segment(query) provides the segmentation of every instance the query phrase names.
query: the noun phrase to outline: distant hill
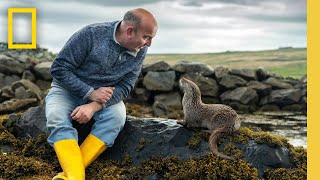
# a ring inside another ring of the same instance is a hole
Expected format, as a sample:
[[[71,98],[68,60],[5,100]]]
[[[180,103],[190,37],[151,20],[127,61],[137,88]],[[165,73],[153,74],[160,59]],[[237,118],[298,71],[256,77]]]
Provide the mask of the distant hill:
[[[213,67],[220,66],[228,67],[230,69],[239,69],[243,68],[256,69],[259,67],[262,67],[271,72],[281,76],[288,77],[292,77],[299,78],[306,74],[307,48],[293,48],[280,48],[276,50],[252,51],[228,51],[220,53],[214,53],[192,54],[148,54],[144,63],[147,64],[151,64],[162,59],[171,65],[173,65],[180,61],[199,62],[208,64]]]

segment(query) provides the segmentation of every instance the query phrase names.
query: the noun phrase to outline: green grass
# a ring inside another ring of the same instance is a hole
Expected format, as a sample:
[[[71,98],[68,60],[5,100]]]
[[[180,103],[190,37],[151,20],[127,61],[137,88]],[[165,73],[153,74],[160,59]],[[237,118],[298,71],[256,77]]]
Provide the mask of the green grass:
[[[298,79],[305,75],[307,72],[307,70],[306,63],[299,63],[295,64],[291,64],[286,66],[276,67],[268,68],[267,70],[275,74],[280,75],[284,77],[289,77],[298,78]]]
[[[243,68],[256,69],[262,67],[278,75],[287,77],[288,76],[298,78],[306,74],[306,70],[307,48],[290,48],[288,49],[267,50],[263,51],[230,51],[219,53],[190,54],[148,54],[145,61],[145,64],[151,64],[158,61],[163,60],[172,66],[173,65],[180,61],[196,62],[200,62],[208,64],[214,68],[217,66],[222,66],[227,67],[230,69],[239,69]]]

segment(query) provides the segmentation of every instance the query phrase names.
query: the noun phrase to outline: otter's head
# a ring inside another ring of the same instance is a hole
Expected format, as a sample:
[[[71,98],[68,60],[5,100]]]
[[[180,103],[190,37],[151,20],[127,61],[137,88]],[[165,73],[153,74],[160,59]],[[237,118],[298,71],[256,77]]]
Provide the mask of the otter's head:
[[[185,93],[192,92],[196,94],[199,94],[200,96],[200,90],[198,86],[193,82],[190,80],[183,77],[182,77],[179,82],[180,89]]]

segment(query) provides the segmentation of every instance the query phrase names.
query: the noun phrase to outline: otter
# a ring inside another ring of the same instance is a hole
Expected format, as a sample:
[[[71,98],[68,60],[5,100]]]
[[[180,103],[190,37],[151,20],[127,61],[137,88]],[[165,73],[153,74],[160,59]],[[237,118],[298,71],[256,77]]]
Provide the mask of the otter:
[[[224,159],[235,160],[234,158],[223,154],[218,151],[218,139],[221,137],[222,133],[228,133],[230,134],[236,132],[240,127],[240,120],[236,111],[229,106],[222,104],[204,104],[201,99],[201,93],[199,87],[193,82],[185,78],[181,78],[179,82],[180,89],[184,92],[182,103],[184,115],[184,120],[178,120],[177,124],[178,123],[184,125],[188,127],[196,127],[209,129],[210,134],[209,141],[210,147],[213,153],[214,154]]]

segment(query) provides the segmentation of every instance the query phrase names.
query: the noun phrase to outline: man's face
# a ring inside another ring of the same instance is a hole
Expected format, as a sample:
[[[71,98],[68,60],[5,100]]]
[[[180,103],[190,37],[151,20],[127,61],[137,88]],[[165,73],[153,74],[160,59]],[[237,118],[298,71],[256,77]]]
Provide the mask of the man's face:
[[[145,25],[138,28],[137,28],[134,30],[133,30],[129,45],[130,46],[129,49],[131,51],[137,52],[145,46],[146,46],[150,47],[152,43],[152,39],[156,34],[157,29],[155,26],[149,25]]]

